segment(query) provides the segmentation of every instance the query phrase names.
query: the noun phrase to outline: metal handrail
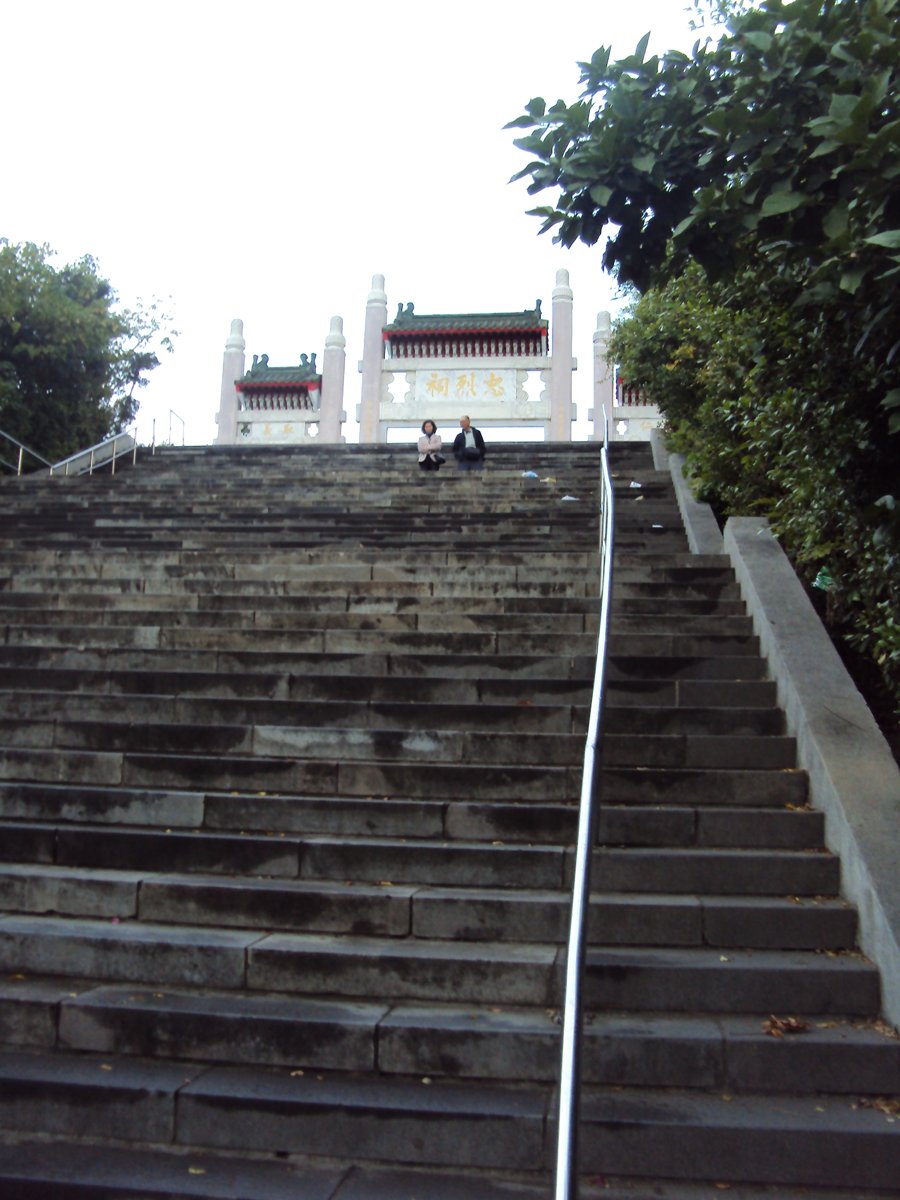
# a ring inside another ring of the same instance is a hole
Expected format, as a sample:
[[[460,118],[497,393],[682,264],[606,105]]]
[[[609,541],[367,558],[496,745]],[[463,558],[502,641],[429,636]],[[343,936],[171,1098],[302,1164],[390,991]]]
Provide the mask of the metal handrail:
[[[596,664],[583,766],[569,934],[567,948],[561,1043],[558,1130],[553,1200],[578,1200],[578,1136],[580,1093],[580,1056],[583,1018],[582,994],[590,888],[591,860],[599,808],[594,802],[597,752],[601,734],[612,582],[614,503],[608,456],[608,423],[605,419],[603,448],[601,456],[601,528],[600,539],[601,603]]]
[[[95,466],[111,465],[111,474],[115,474],[116,460],[131,451],[133,465],[136,461],[137,447],[136,427],[129,433],[119,432],[91,446],[79,451],[56,463],[49,464],[51,475],[64,468],[63,473],[67,477],[70,473],[70,467],[87,458],[86,470],[92,475]],[[126,438],[128,443],[120,453],[118,449],[118,441]],[[100,461],[97,463],[98,453],[108,447],[112,448],[110,455],[99,455]],[[80,470],[78,474],[83,474],[85,470]]]
[[[0,436],[17,447],[19,452],[17,461],[16,474],[21,476],[23,469],[23,458],[26,453],[30,455],[44,465],[50,467],[49,461],[4,431],[0,430]],[[12,469],[12,464],[5,464],[10,466]]]
[[[182,428],[182,447],[185,443],[185,428],[186,428],[184,419],[178,414],[171,409],[169,411],[169,444],[173,446],[172,435],[172,418],[174,417],[181,422]]]

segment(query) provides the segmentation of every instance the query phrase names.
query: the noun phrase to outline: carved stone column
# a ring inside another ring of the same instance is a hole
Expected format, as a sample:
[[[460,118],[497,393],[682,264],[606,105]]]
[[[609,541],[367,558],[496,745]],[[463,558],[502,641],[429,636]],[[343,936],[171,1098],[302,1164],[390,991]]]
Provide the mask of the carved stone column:
[[[609,426],[609,441],[614,441],[613,417],[614,389],[614,377],[613,368],[607,357],[611,331],[611,320],[609,311],[601,310],[597,315],[597,325],[593,337],[593,399],[594,407],[589,415],[593,426],[591,441],[603,441],[603,418],[605,413]]]
[[[319,431],[317,440],[321,443],[341,443],[341,425],[346,416],[343,410],[343,401],[346,355],[345,350],[346,340],[343,334],[342,317],[335,316],[331,318],[330,329],[325,341],[319,420]]]
[[[217,423],[217,431],[216,444],[234,444],[237,439],[237,426],[238,406],[235,382],[243,377],[245,369],[245,341],[243,337],[243,321],[235,318],[231,323],[231,330],[225,345],[219,408],[216,419]]]
[[[379,442],[380,407],[382,394],[382,363],[384,356],[383,331],[387,321],[387,299],[384,289],[384,275],[374,275],[372,281],[372,289],[368,295],[364,335],[363,358],[361,363],[362,383],[359,417],[360,428],[359,437],[360,444],[370,444]]]
[[[567,269],[557,270],[556,283],[552,296],[551,337],[552,341],[550,393],[550,415],[549,436],[551,441],[571,441],[571,431],[573,415],[572,393],[573,373],[573,323],[572,319],[573,297]]]

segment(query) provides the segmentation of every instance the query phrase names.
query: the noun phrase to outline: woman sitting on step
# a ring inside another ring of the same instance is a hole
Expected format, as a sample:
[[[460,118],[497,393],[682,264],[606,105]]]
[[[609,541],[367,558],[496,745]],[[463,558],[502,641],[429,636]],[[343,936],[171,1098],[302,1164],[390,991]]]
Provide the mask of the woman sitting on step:
[[[441,455],[442,441],[441,437],[437,432],[435,422],[426,419],[421,426],[422,434],[418,440],[418,447],[419,455],[418,460],[420,468],[425,471],[438,471],[446,459]]]

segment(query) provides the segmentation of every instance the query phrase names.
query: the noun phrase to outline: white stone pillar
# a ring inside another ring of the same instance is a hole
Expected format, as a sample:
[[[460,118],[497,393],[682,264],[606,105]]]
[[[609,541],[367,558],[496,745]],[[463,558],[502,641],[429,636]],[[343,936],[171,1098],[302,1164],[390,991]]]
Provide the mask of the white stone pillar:
[[[225,345],[219,408],[216,418],[217,428],[216,444],[233,444],[238,440],[237,431],[237,422],[238,410],[235,383],[242,378],[245,372],[245,342],[243,336],[243,321],[235,318],[231,323],[231,329]]]
[[[611,332],[611,320],[609,311],[603,310],[597,314],[597,325],[593,337],[593,399],[594,407],[589,415],[593,426],[591,440],[602,441],[604,436],[603,419],[605,413],[609,426],[609,441],[613,441],[615,437],[613,425],[614,387],[614,369],[607,356]]]
[[[334,316],[331,320],[329,333],[326,338],[322,374],[318,442],[331,444],[341,442],[341,425],[345,417],[343,402],[346,357],[345,350],[346,340],[343,334],[343,324],[341,316]]]
[[[380,440],[379,435],[380,408],[382,392],[382,364],[384,356],[383,331],[387,321],[387,299],[384,289],[384,275],[374,275],[367,303],[364,336],[363,357],[360,367],[362,374],[362,384],[359,417],[359,444],[376,443]]]
[[[550,419],[549,436],[551,441],[571,441],[571,431],[573,416],[572,392],[573,376],[573,320],[573,294],[569,284],[568,270],[562,269],[557,271],[555,287],[552,294],[552,308],[551,329],[552,349],[551,354]]]

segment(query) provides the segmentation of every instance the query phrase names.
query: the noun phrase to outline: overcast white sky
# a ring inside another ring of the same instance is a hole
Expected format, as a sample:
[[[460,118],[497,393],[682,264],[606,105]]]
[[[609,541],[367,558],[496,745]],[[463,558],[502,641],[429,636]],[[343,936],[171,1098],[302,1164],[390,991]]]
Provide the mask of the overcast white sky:
[[[331,315],[342,315],[347,343],[345,409],[355,423],[365,304],[373,273],[385,274],[389,313],[410,299],[419,313],[524,310],[540,296],[547,316],[557,268],[567,267],[574,292],[577,428],[583,437],[591,395],[591,338],[599,308],[615,308],[613,283],[600,268],[600,249],[563,249],[539,233],[524,182],[506,182],[527,160],[503,125],[521,112],[531,96],[578,98],[578,62],[606,43],[626,55],[649,29],[653,51],[692,45],[686,0],[483,0],[304,3],[216,0],[114,0],[34,0],[7,6],[3,18],[2,101],[5,179],[0,196],[0,237],[51,244],[62,263],[91,253],[124,300],[170,296],[180,337],[143,394],[139,430],[146,441],[155,416],[158,440],[168,437],[170,408],[185,419],[188,443],[214,439],[223,346],[233,317],[243,318],[248,355],[266,352],[274,366],[297,362],[301,351],[321,354]]]

